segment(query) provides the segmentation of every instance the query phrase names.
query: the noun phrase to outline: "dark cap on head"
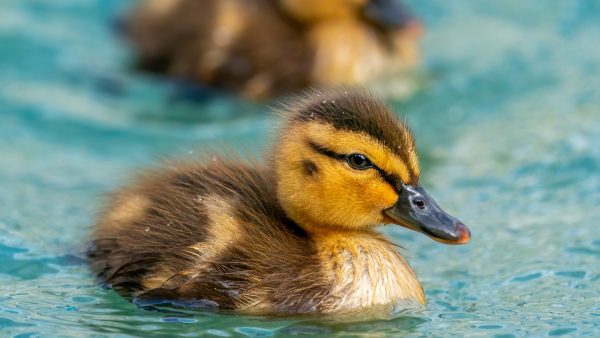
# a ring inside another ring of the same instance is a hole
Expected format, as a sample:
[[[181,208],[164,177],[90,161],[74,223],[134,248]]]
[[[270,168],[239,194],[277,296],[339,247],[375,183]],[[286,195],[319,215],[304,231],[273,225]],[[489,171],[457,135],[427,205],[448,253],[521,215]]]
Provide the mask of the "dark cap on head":
[[[329,124],[337,129],[364,133],[376,140],[404,159],[408,151],[414,149],[414,143],[411,131],[405,123],[401,121],[398,117],[373,94],[363,89],[353,88],[345,88],[329,91],[319,91],[315,90],[309,91],[292,106],[301,107],[293,111],[291,122],[306,122],[315,121]]]

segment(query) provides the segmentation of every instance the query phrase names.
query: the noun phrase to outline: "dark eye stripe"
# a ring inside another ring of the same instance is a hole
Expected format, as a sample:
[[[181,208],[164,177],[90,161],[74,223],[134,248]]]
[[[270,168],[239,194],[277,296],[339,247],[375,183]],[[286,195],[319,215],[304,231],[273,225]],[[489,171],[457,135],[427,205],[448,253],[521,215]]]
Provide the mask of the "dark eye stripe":
[[[384,171],[377,167],[377,169],[382,178],[389,184],[390,184],[395,191],[399,193],[401,191],[403,183],[401,179],[397,176],[393,174],[390,174]]]
[[[402,189],[402,180],[396,175],[388,173],[371,162],[373,168],[378,172],[380,176],[398,192]],[[345,160],[348,155],[344,154],[339,154],[327,148],[312,141],[307,141],[310,147],[317,152],[329,157],[340,160]]]
[[[347,156],[344,154],[339,154],[331,150],[312,141],[308,142],[312,149],[326,156],[331,157],[337,159],[343,159]]]

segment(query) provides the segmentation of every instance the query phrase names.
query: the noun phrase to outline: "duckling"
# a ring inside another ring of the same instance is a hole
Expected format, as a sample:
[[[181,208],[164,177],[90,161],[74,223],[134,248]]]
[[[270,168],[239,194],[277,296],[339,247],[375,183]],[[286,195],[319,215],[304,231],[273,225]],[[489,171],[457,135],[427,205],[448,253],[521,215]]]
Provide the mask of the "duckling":
[[[372,94],[362,89],[309,91],[283,107],[281,130],[270,154],[261,160],[244,160],[213,156],[190,162],[174,162],[166,167],[145,171],[136,181],[115,194],[97,222],[94,243],[89,252],[90,265],[101,280],[123,295],[141,303],[154,301],[189,302],[249,313],[323,313],[344,314],[365,311],[388,313],[394,310],[419,307],[426,303],[423,290],[414,272],[393,244],[375,229],[378,225],[391,223],[422,233],[442,243],[463,244],[470,240],[470,232],[465,225],[442,210],[419,183],[420,169],[413,137],[409,128]]]
[[[366,83],[385,73],[395,72],[415,66],[419,60],[418,38],[423,27],[399,1],[391,0],[181,0],[146,0],[135,7],[124,23],[125,34],[137,53],[139,67],[145,70],[193,80],[199,83],[239,93],[251,99],[261,99],[293,92],[306,87]]]

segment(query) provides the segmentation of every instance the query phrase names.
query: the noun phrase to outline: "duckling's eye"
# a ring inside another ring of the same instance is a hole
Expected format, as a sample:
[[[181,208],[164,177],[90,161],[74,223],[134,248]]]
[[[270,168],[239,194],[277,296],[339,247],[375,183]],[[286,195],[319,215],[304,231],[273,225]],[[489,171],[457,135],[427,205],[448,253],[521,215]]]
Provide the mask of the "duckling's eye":
[[[369,159],[364,155],[360,154],[351,154],[346,156],[346,160],[349,165],[353,168],[355,169],[362,170],[367,169],[373,167],[373,165]]]

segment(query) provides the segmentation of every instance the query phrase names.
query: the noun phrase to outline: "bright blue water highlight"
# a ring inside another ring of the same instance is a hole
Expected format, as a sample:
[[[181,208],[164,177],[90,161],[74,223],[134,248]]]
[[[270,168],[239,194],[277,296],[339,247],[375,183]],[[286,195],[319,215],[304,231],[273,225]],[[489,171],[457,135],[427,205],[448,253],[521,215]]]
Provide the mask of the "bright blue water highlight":
[[[360,336],[368,334],[418,336],[600,336],[600,125],[600,24],[600,3],[593,1],[412,1],[414,9],[424,18],[429,29],[423,45],[427,59],[419,78],[422,89],[408,101],[392,103],[407,117],[415,132],[422,159],[424,184],[443,206],[471,226],[474,241],[466,247],[444,247],[423,236],[392,227],[385,230],[408,249],[408,256],[428,293],[428,310],[384,321],[345,323],[304,318],[278,319],[180,311],[145,311],[98,287],[77,255],[101,202],[99,196],[123,183],[131,169],[146,165],[165,155],[193,156],[210,145],[229,145],[255,153],[265,144],[272,121],[263,107],[224,97],[209,101],[187,101],[172,83],[126,71],[127,51],[109,30],[110,22],[126,4],[119,0],[3,0],[0,5],[0,334],[4,336],[225,336],[265,337],[289,334]]]

